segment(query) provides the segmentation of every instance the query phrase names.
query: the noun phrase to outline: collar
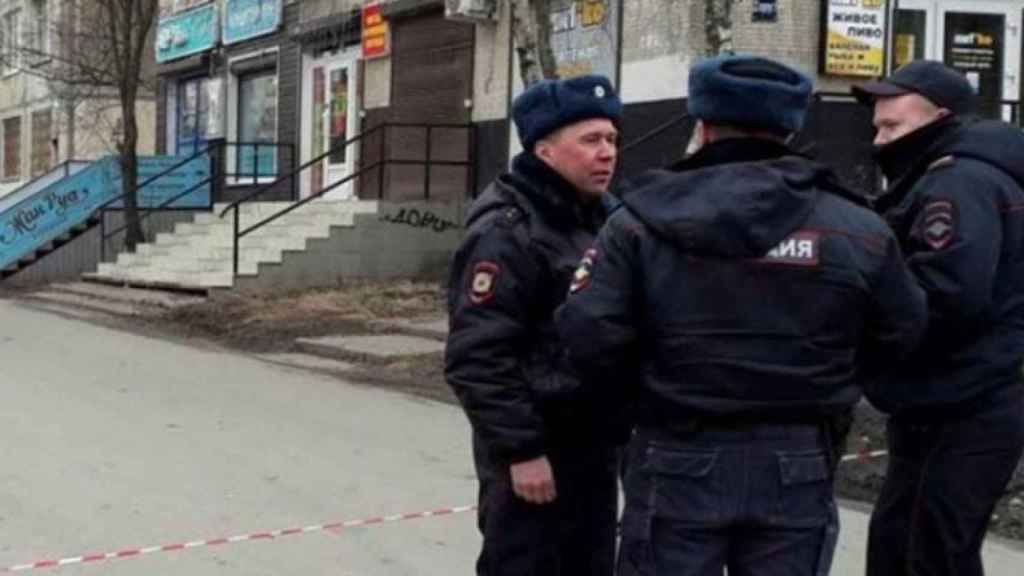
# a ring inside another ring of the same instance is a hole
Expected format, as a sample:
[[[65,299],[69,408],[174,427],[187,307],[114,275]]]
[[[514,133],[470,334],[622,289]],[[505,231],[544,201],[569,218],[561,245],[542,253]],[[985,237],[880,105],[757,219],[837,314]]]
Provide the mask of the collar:
[[[894,141],[875,149],[875,156],[883,173],[892,183],[901,180],[925,167],[939,157],[943,156],[943,151],[955,137],[962,125],[956,117],[950,116],[926,125]]]
[[[605,210],[601,201],[586,203],[581,201],[574,187],[556,171],[530,152],[522,152],[514,158],[511,172],[508,176],[515,187],[522,193],[546,215],[552,216],[557,220],[568,224],[596,230],[603,221]]]
[[[673,165],[669,169],[673,171],[682,171],[693,170],[731,163],[746,162],[757,162],[776,159],[785,156],[798,154],[785,145],[768,139],[751,137],[749,138],[730,138],[710,143],[691,156]]]

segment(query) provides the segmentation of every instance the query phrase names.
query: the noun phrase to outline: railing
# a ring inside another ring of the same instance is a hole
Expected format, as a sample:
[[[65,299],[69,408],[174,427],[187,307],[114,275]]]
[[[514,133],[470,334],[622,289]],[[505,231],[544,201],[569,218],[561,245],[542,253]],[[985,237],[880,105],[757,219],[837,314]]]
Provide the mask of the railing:
[[[214,141],[209,145],[145,180],[128,193],[123,193],[100,206],[100,241],[101,261],[105,261],[108,241],[128,229],[128,224],[122,225],[110,231],[106,230],[105,212],[124,210],[112,206],[124,200],[128,194],[135,194],[137,199],[141,190],[201,157],[207,156],[209,163],[209,176],[155,206],[149,206],[138,210],[140,224],[150,218],[154,213],[174,210],[175,203],[206,186],[211,186],[210,204],[206,208],[212,207],[214,187],[227,182],[233,185],[246,184],[250,177],[257,186],[261,180],[276,176],[276,169],[281,160],[280,149],[286,149],[293,153],[295,146],[289,143],[241,142]],[[238,151],[252,149],[256,161],[252,163],[251,171],[239,171],[237,160],[234,170],[230,171],[225,167],[228,151],[233,148]],[[272,166],[274,173],[260,171],[264,166],[260,159],[260,149],[272,149],[274,153]]]
[[[49,179],[56,181],[68,177],[73,173],[88,166],[92,162],[79,160],[67,160],[57,165],[41,175],[20,186],[16,189],[0,198],[0,212],[26,198],[32,195],[40,189],[44,188],[53,182],[45,182]]]
[[[475,127],[470,124],[439,124],[383,123],[351,138],[303,164],[291,172],[246,194],[223,209],[219,214],[222,219],[229,211],[233,212],[233,274],[237,276],[239,267],[239,244],[241,239],[268,224],[342,186],[346,185],[367,174],[377,171],[378,179],[378,198],[383,198],[386,166],[424,166],[424,200],[430,200],[432,168],[436,166],[466,167],[467,171],[467,190],[472,189],[473,173],[473,147],[475,143]],[[244,204],[250,202],[274,189],[279,183],[288,182],[294,187],[300,174],[323,161],[329,156],[358,143],[364,142],[369,136],[380,132],[379,159],[332,183],[312,194],[241,230],[240,208]],[[396,159],[389,157],[388,141],[389,129],[425,129],[425,141],[424,160]],[[467,131],[467,159],[463,161],[436,160],[433,156],[433,131],[442,129],[461,129]]]

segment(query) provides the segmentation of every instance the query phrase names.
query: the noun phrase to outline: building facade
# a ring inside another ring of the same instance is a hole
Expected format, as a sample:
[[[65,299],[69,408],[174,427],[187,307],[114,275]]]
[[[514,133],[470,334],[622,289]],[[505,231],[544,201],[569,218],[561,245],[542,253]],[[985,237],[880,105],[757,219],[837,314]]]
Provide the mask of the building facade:
[[[58,0],[1,0],[0,5],[0,139],[0,197],[67,160],[90,160],[116,152],[121,129],[119,100],[114,92],[97,89],[69,88],[63,84],[55,62],[61,60],[62,35],[58,32],[72,10],[68,9],[69,2]],[[154,99],[143,90],[137,105],[140,153],[152,153],[154,138]],[[79,37],[88,38],[88,33],[81,33]]]

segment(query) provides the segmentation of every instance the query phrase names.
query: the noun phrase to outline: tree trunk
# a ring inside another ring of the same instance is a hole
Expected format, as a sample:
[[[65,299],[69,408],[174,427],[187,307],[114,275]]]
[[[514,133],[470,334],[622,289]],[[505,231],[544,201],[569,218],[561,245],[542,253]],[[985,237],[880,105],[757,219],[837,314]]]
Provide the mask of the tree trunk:
[[[734,0],[705,0],[705,31],[708,56],[714,56],[734,53],[732,21],[732,11]]]
[[[546,78],[554,78],[556,74],[556,66],[550,40],[550,7],[549,0],[509,0],[512,12],[513,35],[515,40],[516,52],[519,58],[519,71],[524,87],[528,87]]]
[[[146,241],[144,236],[139,217],[136,185],[138,181],[137,174],[137,156],[136,149],[138,137],[134,103],[122,101],[122,110],[124,133],[122,142],[120,146],[120,160],[122,175],[122,193],[125,194],[124,211],[126,230],[126,249],[130,252],[134,252],[138,244]]]

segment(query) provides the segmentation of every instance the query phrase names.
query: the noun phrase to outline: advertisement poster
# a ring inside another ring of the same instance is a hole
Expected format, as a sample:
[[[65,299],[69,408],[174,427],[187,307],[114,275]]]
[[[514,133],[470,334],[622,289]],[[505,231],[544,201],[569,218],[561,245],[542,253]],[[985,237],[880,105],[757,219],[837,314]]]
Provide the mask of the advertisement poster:
[[[963,73],[979,95],[983,114],[995,118],[1000,117],[1003,91],[1003,72],[1005,16],[1000,14],[960,13],[950,12],[945,14],[945,39],[943,60],[948,66]]]
[[[886,33],[886,20],[887,10],[885,0],[825,0],[825,8],[823,12],[825,20],[825,42],[822,71],[826,74],[853,77],[875,77],[884,75],[884,60]]]

